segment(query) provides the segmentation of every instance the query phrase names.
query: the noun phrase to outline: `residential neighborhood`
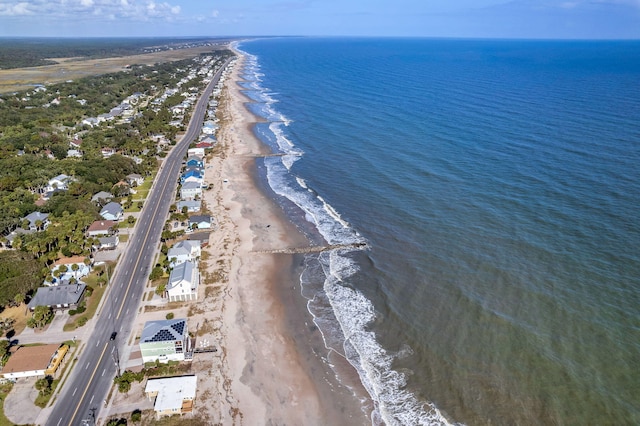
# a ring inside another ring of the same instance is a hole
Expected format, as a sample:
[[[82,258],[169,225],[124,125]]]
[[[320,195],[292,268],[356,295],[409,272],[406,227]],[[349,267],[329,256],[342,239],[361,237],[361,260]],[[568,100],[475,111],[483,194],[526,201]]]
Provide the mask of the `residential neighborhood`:
[[[117,134],[123,126],[132,126],[149,111],[159,114],[166,110],[171,116],[167,126],[182,129],[203,85],[209,82],[214,70],[223,63],[218,56],[202,56],[180,71],[185,74],[173,88],[155,88],[154,92],[133,92],[108,111],[82,118],[69,134],[64,151],[51,151],[43,158],[51,162],[64,162],[63,173],[57,173],[30,188],[36,208],[8,224],[0,240],[0,255],[19,255],[33,260],[33,271],[39,282],[23,294],[9,294],[6,298],[21,308],[28,327],[11,332],[10,348],[1,358],[0,379],[15,381],[30,378],[57,382],[70,373],[87,342],[75,337],[94,326],[99,314],[108,317],[103,302],[120,257],[127,248],[129,239],[137,232],[136,221],[150,192],[157,168],[175,143],[176,132],[154,133],[147,139],[155,147],[138,150],[107,142],[95,144],[92,132]],[[201,247],[207,244],[208,233],[216,224],[201,200],[207,186],[204,175],[207,154],[216,144],[215,133],[219,127],[215,113],[217,103],[209,105],[209,116],[202,126],[200,137],[193,141],[184,159],[175,198],[166,221],[161,250],[157,250],[155,266],[149,275],[151,306],[163,309],[197,303],[201,296],[200,273]],[[157,364],[191,363],[196,349],[207,347],[189,335],[188,329],[198,330],[198,324],[188,324],[190,318],[170,319],[146,321],[127,350],[129,361],[125,367],[140,372]],[[175,376],[148,380],[145,394],[154,401],[155,416],[192,413],[196,398],[196,376]],[[36,340],[49,341],[48,335],[66,336],[65,340],[39,345]],[[51,109],[65,103],[65,97],[57,93],[56,99],[48,104]],[[89,105],[88,100],[67,96],[81,107]],[[142,139],[140,132],[129,128],[127,137]],[[22,346],[23,335],[39,346]],[[46,266],[39,272],[35,266],[39,261]],[[17,155],[23,158],[28,155],[21,149]],[[196,239],[189,239],[189,234],[199,233]],[[179,98],[183,100],[172,105],[166,104]],[[72,159],[78,165],[66,167]],[[83,162],[93,162],[84,169]],[[49,93],[42,89],[34,93]]]

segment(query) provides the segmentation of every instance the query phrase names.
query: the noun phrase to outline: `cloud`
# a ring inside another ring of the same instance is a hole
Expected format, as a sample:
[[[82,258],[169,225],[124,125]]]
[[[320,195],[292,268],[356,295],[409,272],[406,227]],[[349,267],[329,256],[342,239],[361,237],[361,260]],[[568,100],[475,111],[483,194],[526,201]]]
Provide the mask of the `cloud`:
[[[161,2],[150,0],[27,0],[13,4],[13,0],[0,0],[0,16],[21,16],[34,15],[51,18],[75,20],[93,16],[104,16],[105,18],[135,21],[163,20],[171,20],[182,13],[181,6],[167,1]]]
[[[2,1],[0,4],[0,16],[4,15],[8,16],[31,15],[36,13],[30,8],[30,4],[27,2],[20,2],[16,4],[6,4]]]

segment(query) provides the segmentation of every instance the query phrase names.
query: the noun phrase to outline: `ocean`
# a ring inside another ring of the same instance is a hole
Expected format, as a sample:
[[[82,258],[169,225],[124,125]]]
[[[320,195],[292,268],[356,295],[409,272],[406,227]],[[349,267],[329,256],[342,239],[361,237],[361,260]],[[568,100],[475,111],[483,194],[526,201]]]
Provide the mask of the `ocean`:
[[[279,38],[243,41],[239,48],[249,55],[242,85],[252,112],[266,120],[255,127],[255,134],[277,154],[260,161],[259,173],[289,217],[315,244],[331,246],[324,253],[306,255],[300,281],[309,312],[323,334],[328,354],[347,357],[373,402],[372,424],[403,425],[467,424],[472,425],[640,425],[640,41],[526,41],[346,38]]]

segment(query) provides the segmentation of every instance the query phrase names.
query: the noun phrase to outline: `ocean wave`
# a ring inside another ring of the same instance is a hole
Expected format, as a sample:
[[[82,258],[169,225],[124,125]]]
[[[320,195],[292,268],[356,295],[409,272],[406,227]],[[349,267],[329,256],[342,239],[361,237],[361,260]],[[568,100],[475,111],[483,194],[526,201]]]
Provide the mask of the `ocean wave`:
[[[409,350],[406,346],[397,354],[390,354],[378,343],[374,332],[366,330],[375,319],[376,314],[372,303],[361,293],[348,285],[347,280],[358,271],[357,264],[347,256],[350,251],[342,248],[322,253],[320,257],[325,275],[324,292],[327,296],[345,339],[344,344],[345,355],[353,367],[357,370],[363,385],[372,398],[376,407],[372,417],[375,423],[379,422],[388,425],[451,425],[432,403],[420,401],[410,392],[404,389],[407,383],[405,374],[392,369],[392,364],[396,357],[404,357]]]

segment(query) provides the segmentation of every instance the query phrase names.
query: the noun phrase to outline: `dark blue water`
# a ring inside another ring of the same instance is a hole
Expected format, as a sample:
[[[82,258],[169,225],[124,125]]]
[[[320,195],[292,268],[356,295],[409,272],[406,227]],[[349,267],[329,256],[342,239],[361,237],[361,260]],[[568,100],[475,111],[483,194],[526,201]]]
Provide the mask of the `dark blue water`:
[[[640,42],[475,41],[408,39],[276,39],[245,42],[240,48],[252,55],[245,71],[247,93],[255,102],[249,109],[268,120],[255,131],[275,151],[289,154],[266,159],[267,178],[273,190],[301,208],[294,220],[306,219],[328,243],[347,246],[308,257],[301,281],[310,309],[330,348],[349,358],[376,405],[373,422],[392,424],[436,424],[449,421],[470,424],[640,424]],[[347,247],[365,241],[365,250]]]

